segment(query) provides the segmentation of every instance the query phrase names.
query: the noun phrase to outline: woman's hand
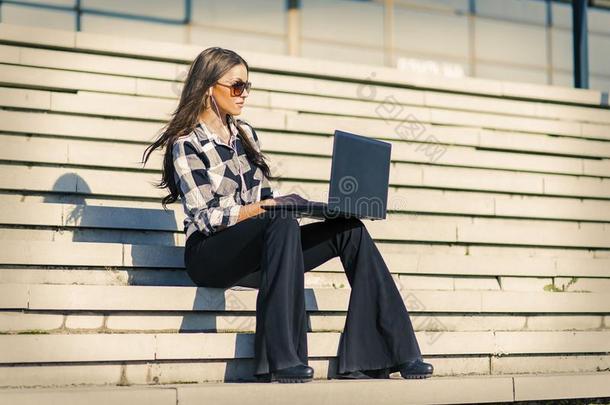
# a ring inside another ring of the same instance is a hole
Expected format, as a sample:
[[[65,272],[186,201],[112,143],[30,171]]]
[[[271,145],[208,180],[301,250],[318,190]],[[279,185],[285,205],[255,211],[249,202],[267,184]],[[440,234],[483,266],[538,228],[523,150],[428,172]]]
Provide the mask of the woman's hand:
[[[292,193],[290,194],[284,195],[274,198],[272,205],[282,204],[283,205],[306,205],[310,202],[296,193]],[[266,199],[262,201],[267,201]]]
[[[293,205],[305,205],[310,201],[306,199],[295,193],[290,194],[260,201],[260,205],[263,206],[268,205],[268,206],[280,204]]]
[[[276,204],[291,205],[305,205],[309,203],[309,200],[306,199],[295,193],[292,193],[287,195],[281,196],[275,198]]]
[[[259,203],[260,206],[272,206],[277,204],[277,202],[275,199],[271,198],[263,200],[262,199]]]

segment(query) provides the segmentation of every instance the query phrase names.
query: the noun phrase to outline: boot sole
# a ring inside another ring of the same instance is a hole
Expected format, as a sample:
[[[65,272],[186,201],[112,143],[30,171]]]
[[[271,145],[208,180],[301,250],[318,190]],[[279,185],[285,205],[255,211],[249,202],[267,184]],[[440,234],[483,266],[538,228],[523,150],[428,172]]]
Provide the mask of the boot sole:
[[[375,378],[369,377],[352,377],[340,376],[336,376],[335,379],[353,380],[368,379],[373,379]]]
[[[276,380],[280,383],[303,383],[312,381],[312,377],[304,377],[306,378],[300,377],[280,377]]]
[[[275,375],[271,377],[268,376],[264,377],[256,377],[257,382],[265,382],[270,383],[276,381],[280,383],[303,383],[312,381],[314,377],[303,377],[289,376],[285,376],[279,377]]]
[[[428,378],[432,376],[432,374],[418,374],[402,375],[401,373],[402,378],[409,379],[423,379]]]

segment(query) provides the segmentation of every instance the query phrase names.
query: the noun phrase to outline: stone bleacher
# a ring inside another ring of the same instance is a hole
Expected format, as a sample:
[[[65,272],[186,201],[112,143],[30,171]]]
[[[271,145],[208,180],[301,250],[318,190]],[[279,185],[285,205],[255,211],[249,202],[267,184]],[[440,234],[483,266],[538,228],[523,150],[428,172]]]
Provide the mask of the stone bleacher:
[[[408,381],[393,373],[391,380],[333,381],[338,340],[344,323],[350,290],[338,257],[305,274],[310,365],[315,368],[315,381],[307,384],[258,384],[244,382],[251,378],[257,290],[244,288],[222,289],[196,288],[183,270],[182,207],[177,203],[164,212],[159,200],[166,193],[151,185],[160,179],[160,153],[142,167],[141,154],[174,110],[188,63],[206,46],[190,46],[0,24],[0,238],[0,404],[38,403],[42,401],[147,404],[229,403],[245,396],[253,403],[371,403],[452,403],[610,397],[610,111],[607,92],[476,79],[447,79],[414,75],[388,68],[237,51],[250,63],[253,87],[242,116],[256,128],[274,173],[283,179],[273,185],[283,194],[294,192],[321,202],[327,198],[333,130],[342,129],[393,143],[387,221],[365,221],[386,261],[409,310],[425,360],[435,365],[435,375],[428,380]]]

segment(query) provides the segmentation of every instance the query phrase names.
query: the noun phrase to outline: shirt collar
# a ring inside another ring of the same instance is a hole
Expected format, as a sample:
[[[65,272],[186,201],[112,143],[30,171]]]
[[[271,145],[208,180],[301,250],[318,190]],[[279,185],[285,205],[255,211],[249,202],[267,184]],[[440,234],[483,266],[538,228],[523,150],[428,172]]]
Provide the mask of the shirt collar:
[[[205,122],[199,120],[197,125],[198,125],[202,128],[204,133],[207,138],[214,141],[218,144],[223,144],[221,145],[229,146],[221,140],[218,135],[209,129]],[[231,132],[231,137],[229,143],[233,143],[235,139],[237,139],[239,131],[235,125],[234,126],[233,120],[229,120],[229,128]]]

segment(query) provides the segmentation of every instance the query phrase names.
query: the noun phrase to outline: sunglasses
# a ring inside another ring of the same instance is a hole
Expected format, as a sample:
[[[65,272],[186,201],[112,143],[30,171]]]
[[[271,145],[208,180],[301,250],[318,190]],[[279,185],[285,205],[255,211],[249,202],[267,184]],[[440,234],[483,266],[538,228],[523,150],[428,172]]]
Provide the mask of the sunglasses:
[[[215,83],[225,87],[230,87],[231,89],[231,96],[235,97],[236,96],[241,96],[244,91],[244,90],[249,92],[251,87],[251,82],[248,82],[238,81],[230,85],[224,84],[219,82]]]

